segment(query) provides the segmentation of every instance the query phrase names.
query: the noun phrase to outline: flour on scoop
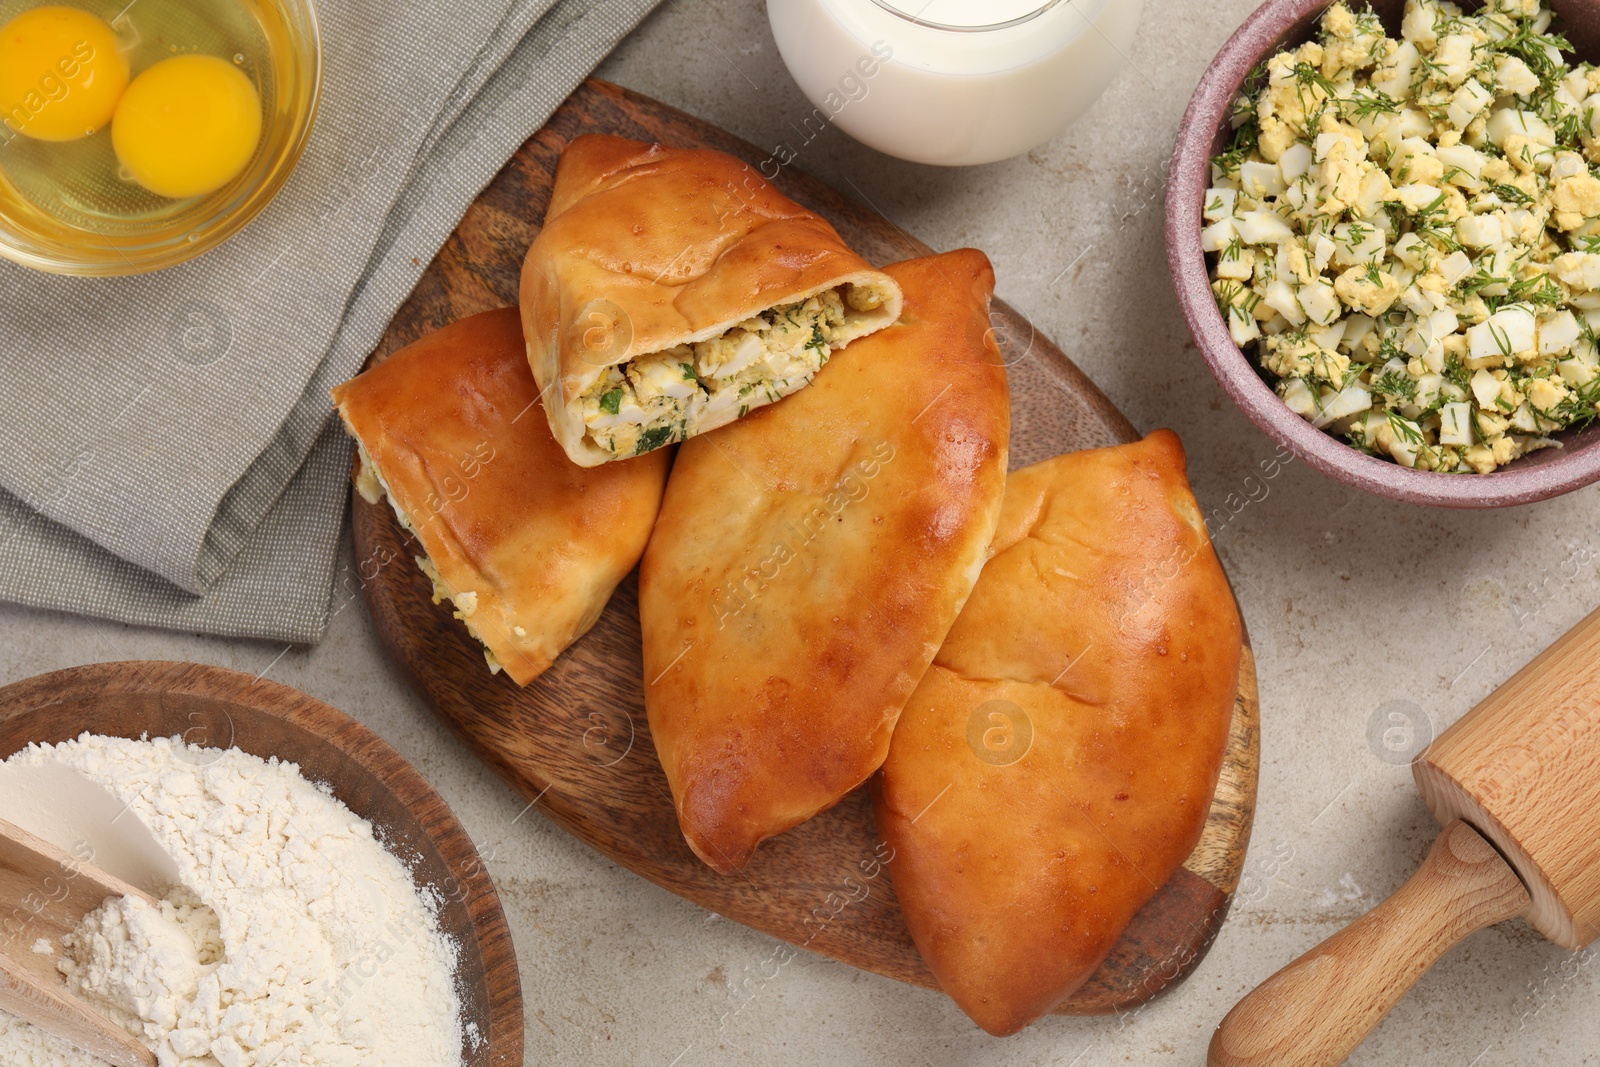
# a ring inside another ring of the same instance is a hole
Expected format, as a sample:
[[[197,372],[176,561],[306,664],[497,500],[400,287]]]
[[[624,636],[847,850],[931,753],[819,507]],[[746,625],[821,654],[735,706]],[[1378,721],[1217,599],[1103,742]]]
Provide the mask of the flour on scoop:
[[[461,1063],[460,1002],[453,980],[456,950],[440,931],[435,907],[419,895],[407,870],[376,838],[372,826],[290,764],[229,750],[193,748],[174,740],[139,741],[87,735],[56,746],[31,746],[11,758],[17,763],[70,765],[126,802],[176,860],[182,883],[154,905],[128,898],[109,899],[63,939],[58,965],[70,987],[144,1041],[164,1067],[455,1067]],[[101,1062],[0,1011],[0,1063],[10,1067],[103,1067]]]

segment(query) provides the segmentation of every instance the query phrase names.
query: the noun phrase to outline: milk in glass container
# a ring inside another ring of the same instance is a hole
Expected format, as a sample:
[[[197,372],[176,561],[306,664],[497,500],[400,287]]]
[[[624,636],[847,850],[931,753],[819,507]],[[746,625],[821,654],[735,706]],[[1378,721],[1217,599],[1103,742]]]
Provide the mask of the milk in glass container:
[[[910,161],[947,165],[981,164],[1021,154],[1055,137],[1090,107],[1127,59],[1144,0],[768,0],[769,16],[780,53],[799,86],[825,119],[871,147]]]

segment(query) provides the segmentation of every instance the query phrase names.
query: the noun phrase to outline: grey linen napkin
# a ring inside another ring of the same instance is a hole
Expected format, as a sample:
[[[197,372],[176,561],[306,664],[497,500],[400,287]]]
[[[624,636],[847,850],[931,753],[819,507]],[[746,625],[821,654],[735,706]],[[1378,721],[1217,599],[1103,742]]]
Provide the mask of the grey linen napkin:
[[[422,0],[320,0],[325,78],[318,121],[297,170],[272,204],[242,234],[186,265],[130,279],[74,279],[43,275],[0,260],[0,600],[153,626],[297,642],[315,642],[326,629],[346,493],[349,447],[331,412],[328,389],[356,373],[390,318],[483,185],[657,0],[480,0],[465,5]]]

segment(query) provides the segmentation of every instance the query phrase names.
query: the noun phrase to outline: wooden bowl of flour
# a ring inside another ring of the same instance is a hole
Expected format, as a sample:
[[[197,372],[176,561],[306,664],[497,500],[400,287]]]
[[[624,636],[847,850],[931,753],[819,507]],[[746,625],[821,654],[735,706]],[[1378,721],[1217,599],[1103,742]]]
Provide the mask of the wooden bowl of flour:
[[[0,688],[0,761],[32,742],[57,743],[88,733],[128,738],[181,736],[190,743],[294,762],[309,781],[326,784],[349,809],[372,823],[383,843],[410,871],[417,888],[438,898],[440,928],[458,947],[455,982],[462,1003],[463,1063],[469,1067],[519,1067],[523,1062],[523,1010],[519,974],[511,938],[496,891],[474,845],[442,798],[402,756],[368,729],[341,712],[291,688],[218,667],[168,662],[121,662],[67,669]]]

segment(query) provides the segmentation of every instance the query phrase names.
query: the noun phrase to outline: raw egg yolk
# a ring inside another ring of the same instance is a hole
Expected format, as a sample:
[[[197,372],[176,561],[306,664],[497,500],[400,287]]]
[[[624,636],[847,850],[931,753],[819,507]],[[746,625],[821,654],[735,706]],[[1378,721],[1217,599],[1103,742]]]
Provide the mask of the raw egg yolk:
[[[129,80],[129,65],[118,50],[116,36],[104,21],[82,10],[64,6],[43,6],[24,12],[0,27],[0,121],[9,131],[43,141],[70,141],[93,133],[108,122]]]
[[[112,143],[119,161],[139,184],[158,195],[177,199],[204,195],[223,187],[246,167],[259,142],[262,125],[262,106],[254,85],[240,69],[218,57],[186,54],[164,60],[141,73],[127,89],[116,109],[112,124]]]

